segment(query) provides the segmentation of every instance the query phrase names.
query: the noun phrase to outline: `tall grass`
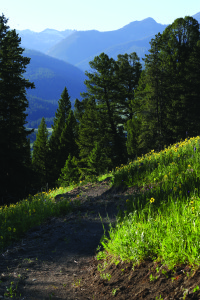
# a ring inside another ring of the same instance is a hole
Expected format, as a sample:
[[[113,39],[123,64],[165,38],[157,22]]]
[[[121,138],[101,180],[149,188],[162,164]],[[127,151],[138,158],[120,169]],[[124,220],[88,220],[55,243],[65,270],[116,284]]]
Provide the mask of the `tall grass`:
[[[44,192],[37,194],[33,196],[29,195],[29,197],[15,204],[7,205],[0,207],[0,251],[4,247],[8,245],[13,241],[22,237],[25,232],[32,227],[39,225],[47,218],[53,216],[58,216],[64,213],[68,213],[72,208],[71,204],[69,199],[63,197],[63,201],[56,203],[54,198],[57,193],[62,192],[62,189],[55,191],[49,191],[49,193]]]
[[[149,153],[126,165],[117,168],[113,177],[113,184],[134,187],[134,193],[127,201],[127,207],[125,215],[121,214],[118,219],[116,227],[110,229],[109,237],[104,236],[102,243],[104,250],[98,254],[98,259],[109,256],[124,261],[130,261],[137,262],[146,259],[151,259],[160,261],[171,266],[182,263],[188,263],[194,265],[200,263],[200,199],[199,195],[200,189],[200,137],[195,137],[173,145],[158,153],[153,150]]]
[[[64,188],[62,187],[46,192],[39,193],[34,195],[30,195],[25,199],[22,200],[15,204],[0,206],[0,251],[7,246],[13,242],[21,238],[29,229],[42,223],[49,217],[56,216],[65,215],[73,210],[75,205],[80,204],[78,196],[76,201],[71,202],[70,198],[66,197],[65,193],[66,193],[74,188],[78,185],[79,186],[83,185],[87,183],[87,181],[80,181],[79,184],[75,184]],[[96,178],[91,178],[91,181],[100,181],[109,176],[111,174],[106,174]],[[55,196],[61,194],[61,201],[55,201]]]

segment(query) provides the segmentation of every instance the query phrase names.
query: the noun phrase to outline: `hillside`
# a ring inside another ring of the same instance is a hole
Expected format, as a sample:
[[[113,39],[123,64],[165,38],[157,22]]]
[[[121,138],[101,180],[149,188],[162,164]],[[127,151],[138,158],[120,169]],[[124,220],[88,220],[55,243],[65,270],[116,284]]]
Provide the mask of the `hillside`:
[[[28,117],[27,119],[29,123],[27,127],[34,127],[32,123],[43,117],[48,118],[53,118],[55,114],[57,107],[57,103],[65,86],[67,87],[69,95],[71,98],[72,108],[76,98],[80,98],[80,92],[85,92],[85,84],[84,86],[85,74],[81,70],[74,66],[70,64],[33,50],[25,50],[23,55],[31,58],[30,64],[27,66],[27,70],[25,74],[25,78],[29,79],[30,81],[35,83],[35,89],[31,89],[27,91],[27,97],[29,101],[29,108],[27,109]]]
[[[200,299],[200,246],[199,242],[200,236],[200,184],[200,159],[200,137],[198,136],[174,144],[158,152],[151,151],[126,165],[122,165],[110,172],[90,181],[80,182],[76,185],[38,193],[13,205],[4,207],[1,211],[0,224],[1,228],[0,247],[1,260],[0,265],[2,271],[1,276],[0,295],[7,297],[13,296],[28,299],[99,299],[128,299],[132,300],[173,299]]]

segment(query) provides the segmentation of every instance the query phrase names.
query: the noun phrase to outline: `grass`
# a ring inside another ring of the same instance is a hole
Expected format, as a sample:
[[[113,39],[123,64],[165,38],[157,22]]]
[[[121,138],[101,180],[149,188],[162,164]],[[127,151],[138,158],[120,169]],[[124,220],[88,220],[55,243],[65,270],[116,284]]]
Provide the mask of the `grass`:
[[[134,187],[134,193],[127,201],[126,212],[120,212],[115,227],[111,227],[109,233],[102,238],[101,243],[104,250],[98,253],[97,258],[106,260],[110,259],[115,262],[122,261],[132,262],[136,264],[141,261],[146,259],[150,259],[161,262],[171,268],[179,264],[188,264],[195,267],[200,264],[200,137],[195,137],[170,146],[157,154],[153,150],[149,153],[131,162],[127,165],[122,165],[111,172],[94,179],[100,181],[111,175],[112,179],[112,185]],[[48,217],[70,212],[72,208],[71,201],[63,196],[63,201],[55,202],[55,196],[58,194],[63,194],[76,186],[71,186],[67,188],[61,188],[45,193],[45,192],[31,196],[15,205],[0,207],[0,249],[4,247],[17,238],[20,238],[22,234],[32,227],[39,224]],[[87,182],[80,182],[80,186]]]
[[[59,216],[63,214],[66,214],[72,211],[73,207],[71,200],[63,195],[78,186],[74,184],[65,188],[61,187],[53,190],[49,190],[48,193],[44,192],[33,195],[29,195],[27,198],[22,200],[15,204],[0,206],[0,251],[14,241],[20,239],[26,231],[35,226],[39,225],[43,222],[48,218],[52,216]],[[109,174],[105,174],[97,178],[91,179],[93,181],[100,181],[109,176]],[[62,201],[56,203],[55,196],[63,193]],[[80,181],[78,185],[80,186],[86,184],[88,181]],[[78,203],[78,196],[77,198],[77,205]]]
[[[98,259],[108,259],[109,256],[113,260],[130,261],[136,264],[142,260],[149,259],[162,262],[172,268],[178,264],[187,264],[195,266],[200,263],[200,173],[200,137],[196,137],[173,145],[158,153],[153,150],[149,153],[126,165],[117,168],[113,178],[113,184],[118,186],[122,184],[129,187],[134,186],[136,191],[127,201],[127,208],[126,212],[119,215],[116,227],[110,229],[108,237],[104,236],[102,243],[104,250],[98,253]]]

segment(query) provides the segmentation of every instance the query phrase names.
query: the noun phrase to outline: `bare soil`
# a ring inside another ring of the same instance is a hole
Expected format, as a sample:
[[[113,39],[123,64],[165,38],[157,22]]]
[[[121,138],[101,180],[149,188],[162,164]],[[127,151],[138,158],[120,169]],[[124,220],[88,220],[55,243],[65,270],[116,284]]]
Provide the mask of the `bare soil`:
[[[131,263],[108,264],[103,273],[98,271],[98,264],[103,263],[96,260],[96,251],[104,231],[109,229],[109,223],[114,224],[119,209],[124,210],[129,195],[133,193],[134,187],[126,190],[110,188],[109,179],[99,183],[91,184],[76,188],[70,192],[56,197],[56,201],[62,201],[62,197],[69,197],[73,200],[80,199],[81,206],[74,206],[74,211],[68,215],[57,218],[50,218],[41,225],[33,228],[26,233],[21,241],[15,243],[0,254],[0,299],[26,299],[30,300],[65,299],[71,300],[104,299],[200,299],[200,268],[193,269],[186,265],[178,266],[173,270],[169,270],[164,266],[145,260],[133,268]]]

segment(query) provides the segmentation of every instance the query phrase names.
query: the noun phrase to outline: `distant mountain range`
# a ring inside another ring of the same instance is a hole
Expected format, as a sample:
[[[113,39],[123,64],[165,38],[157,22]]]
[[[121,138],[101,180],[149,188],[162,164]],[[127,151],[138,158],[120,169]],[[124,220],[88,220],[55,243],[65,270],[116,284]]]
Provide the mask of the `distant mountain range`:
[[[103,52],[116,59],[118,54],[136,52],[141,59],[147,54],[150,47],[149,42],[159,31],[161,34],[168,25],[164,25],[157,23],[153,18],[147,18],[141,21],[135,21],[117,30],[105,32],[100,32],[96,30],[81,31],[71,30],[59,31],[52,29],[47,29],[39,33],[28,30],[17,31],[21,39],[21,44],[26,50],[25,55],[31,58],[25,77],[36,83],[36,89],[27,91],[30,106],[28,113],[29,126],[35,122],[42,117],[50,118],[54,117],[57,104],[62,91],[66,85],[73,104],[76,97],[80,99],[80,92],[85,91],[84,81],[85,77],[84,72],[89,69],[89,62],[96,56]],[[200,12],[192,16],[200,22]]]
[[[40,32],[35,32],[28,29],[24,30],[16,30],[22,40],[22,46],[25,48],[32,49],[45,53],[53,46],[74,32],[76,30],[71,30],[59,31],[52,29],[45,29],[44,31]]]
[[[135,51],[141,59],[148,53],[150,40],[159,32],[162,33],[168,25],[164,25],[157,23],[153,18],[147,18],[141,21],[135,21],[117,30],[102,32],[95,30],[81,31],[71,30],[59,31],[52,29],[47,29],[39,33],[33,32],[29,30],[17,31],[22,38],[22,46],[29,49],[33,49],[44,53],[55,58],[65,61],[78,67],[84,71],[89,69],[89,61],[93,60],[93,58],[103,52],[116,59],[118,54],[130,53]],[[192,16],[200,22],[200,12]]]
[[[55,113],[58,106],[58,101],[65,86],[67,87],[70,98],[72,104],[72,108],[74,107],[74,103],[76,98],[80,98],[80,93],[86,91],[86,88],[84,84],[86,77],[83,71],[76,67],[63,61],[46,55],[40,52],[33,50],[25,50],[23,55],[31,58],[31,63],[27,66],[27,70],[25,74],[25,78],[28,79],[35,84],[35,89],[29,89],[27,92],[27,98],[29,101],[29,107],[27,110],[28,115],[27,119],[28,123],[28,127],[38,127],[39,124],[42,117],[46,117],[48,128],[52,124]]]

